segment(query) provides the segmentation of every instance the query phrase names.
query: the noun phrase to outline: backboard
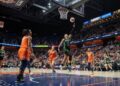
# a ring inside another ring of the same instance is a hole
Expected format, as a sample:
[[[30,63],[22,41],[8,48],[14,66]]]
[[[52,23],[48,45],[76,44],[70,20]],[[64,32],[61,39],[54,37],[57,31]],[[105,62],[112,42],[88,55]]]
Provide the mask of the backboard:
[[[73,13],[81,16],[84,17],[84,11],[85,3],[89,0],[53,0],[53,2],[60,6],[62,6],[70,10],[70,12],[72,12]]]
[[[64,6],[68,6],[70,2],[71,4],[71,2],[75,0],[53,0],[59,4],[60,4]]]

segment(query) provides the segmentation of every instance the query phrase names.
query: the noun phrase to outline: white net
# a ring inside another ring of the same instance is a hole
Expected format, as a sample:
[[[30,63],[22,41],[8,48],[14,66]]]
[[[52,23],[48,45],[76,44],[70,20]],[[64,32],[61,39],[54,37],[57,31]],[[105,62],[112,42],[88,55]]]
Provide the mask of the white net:
[[[67,16],[69,12],[69,10],[65,8],[61,7],[59,7],[58,10],[60,15],[60,19],[66,20],[67,18]]]

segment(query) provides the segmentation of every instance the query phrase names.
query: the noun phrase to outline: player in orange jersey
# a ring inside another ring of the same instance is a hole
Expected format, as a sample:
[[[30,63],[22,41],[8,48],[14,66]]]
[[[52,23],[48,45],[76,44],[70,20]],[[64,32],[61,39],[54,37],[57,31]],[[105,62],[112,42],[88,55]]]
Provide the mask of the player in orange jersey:
[[[31,43],[29,35],[29,30],[28,29],[24,29],[23,32],[23,36],[22,41],[20,47],[18,51],[18,57],[21,63],[20,68],[20,69],[19,73],[17,77],[17,81],[19,82],[23,81],[23,75],[26,67],[29,66],[30,62],[29,64],[30,60],[31,54]]]
[[[51,49],[48,50],[48,54],[49,58],[48,56],[49,65],[51,66],[53,72],[55,72],[54,66],[55,60],[57,56],[57,51],[55,50],[55,46],[52,46]]]
[[[88,66],[88,70],[92,70],[92,74],[93,73],[94,67],[94,54],[90,49],[89,47],[86,53],[87,55]]]

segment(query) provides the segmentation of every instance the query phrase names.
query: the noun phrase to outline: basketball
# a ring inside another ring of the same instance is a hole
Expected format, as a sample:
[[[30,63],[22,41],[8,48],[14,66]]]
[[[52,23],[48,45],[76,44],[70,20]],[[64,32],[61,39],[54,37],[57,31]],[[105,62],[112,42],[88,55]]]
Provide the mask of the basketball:
[[[73,17],[71,17],[70,20],[71,23],[74,23],[75,22],[75,18]]]

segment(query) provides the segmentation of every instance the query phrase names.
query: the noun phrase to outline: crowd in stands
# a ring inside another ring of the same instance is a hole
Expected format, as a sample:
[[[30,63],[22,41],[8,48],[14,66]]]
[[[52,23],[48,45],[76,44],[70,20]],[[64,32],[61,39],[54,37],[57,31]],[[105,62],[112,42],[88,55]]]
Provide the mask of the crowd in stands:
[[[52,35],[47,37],[45,36],[39,37],[39,35],[34,37],[33,35],[33,40],[32,41],[33,45],[41,45],[39,44],[44,45],[50,45],[54,44],[55,45],[59,43],[60,39],[60,37],[58,36]],[[4,33],[1,34],[0,32],[0,43],[14,44],[19,45],[21,41],[21,38],[23,37],[16,35],[18,34],[12,34],[4,32]]]
[[[82,34],[80,34],[80,38],[83,39],[89,38],[93,37],[100,36],[104,35],[109,34],[120,31],[120,23],[115,23],[117,24],[105,25],[101,25],[90,28],[86,28],[82,30],[81,31]]]
[[[81,40],[93,37],[100,36],[113,33],[116,32],[120,32],[120,23],[115,23],[117,24],[105,25],[101,25],[90,28],[88,28],[82,29],[80,33],[77,33],[72,36],[74,40]],[[53,45],[51,44],[57,45],[59,44],[61,37],[60,37],[56,35],[53,35],[49,36],[45,37],[47,36],[38,37],[40,36],[36,36],[34,37],[33,35],[33,45],[37,45],[41,44],[44,45],[42,44],[49,45]],[[5,36],[0,36],[0,41],[1,39],[3,43],[18,44],[20,44],[21,40],[21,36],[17,36],[17,34],[12,34],[4,33],[2,34]],[[1,32],[0,34],[1,35]],[[34,33],[33,34],[34,36]]]

